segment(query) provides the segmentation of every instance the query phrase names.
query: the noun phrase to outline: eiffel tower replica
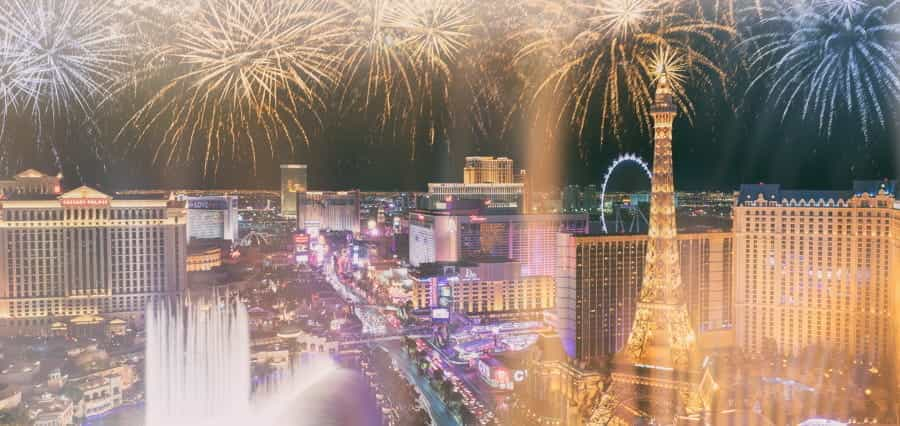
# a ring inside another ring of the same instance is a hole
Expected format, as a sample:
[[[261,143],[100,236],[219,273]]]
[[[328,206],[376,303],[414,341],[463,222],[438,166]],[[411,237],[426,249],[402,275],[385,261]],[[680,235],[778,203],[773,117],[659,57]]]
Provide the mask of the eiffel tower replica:
[[[675,418],[695,417],[709,407],[712,395],[717,387],[708,371],[701,365],[682,289],[674,196],[674,185],[672,159],[672,127],[677,110],[665,69],[658,76],[653,103],[650,110],[654,125],[654,149],[648,243],[642,285],[636,308],[632,331],[623,350],[614,357],[611,375],[611,384],[604,394],[604,401],[595,407],[592,419],[610,418],[614,413],[608,411],[611,406],[625,405],[630,413],[640,417],[651,418],[659,424],[676,423]]]

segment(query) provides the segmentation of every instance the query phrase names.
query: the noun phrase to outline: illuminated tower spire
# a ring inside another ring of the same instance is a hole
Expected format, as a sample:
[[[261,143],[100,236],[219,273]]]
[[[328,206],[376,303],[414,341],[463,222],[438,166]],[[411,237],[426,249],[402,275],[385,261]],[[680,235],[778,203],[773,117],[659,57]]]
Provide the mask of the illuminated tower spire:
[[[651,113],[654,121],[654,156],[652,170],[651,208],[649,224],[649,237],[642,286],[637,306],[633,328],[626,346],[627,354],[637,362],[675,367],[687,367],[695,342],[695,337],[689,322],[687,309],[682,293],[674,198],[674,185],[672,159],[672,125],[677,112],[665,66],[660,66]]]

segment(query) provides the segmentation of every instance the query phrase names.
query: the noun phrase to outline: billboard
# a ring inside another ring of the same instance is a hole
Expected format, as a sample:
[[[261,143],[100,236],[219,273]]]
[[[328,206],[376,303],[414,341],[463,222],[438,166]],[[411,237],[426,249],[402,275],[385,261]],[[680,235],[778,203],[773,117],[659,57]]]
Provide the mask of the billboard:
[[[445,283],[439,283],[438,288],[438,307],[445,308],[449,309],[452,305],[453,298],[452,297],[452,288],[449,284]]]
[[[310,238],[308,234],[302,233],[298,233],[293,235],[293,239],[295,247],[295,251],[299,252],[308,250],[309,248]]]
[[[431,313],[432,321],[444,322],[449,321],[450,317],[450,311],[446,308],[437,307],[432,309]]]
[[[227,210],[229,207],[228,200],[224,199],[188,199],[187,206],[188,209],[203,210]]]

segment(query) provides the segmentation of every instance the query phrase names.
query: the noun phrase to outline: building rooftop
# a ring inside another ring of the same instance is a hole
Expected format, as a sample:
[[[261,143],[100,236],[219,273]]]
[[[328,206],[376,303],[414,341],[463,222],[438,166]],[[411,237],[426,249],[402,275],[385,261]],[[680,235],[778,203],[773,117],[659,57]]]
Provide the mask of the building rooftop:
[[[446,267],[452,267],[456,268],[463,267],[474,267],[478,265],[478,263],[464,260],[463,261],[451,262],[435,262],[423,263],[416,267],[411,269],[410,273],[419,277],[434,277],[444,275]]]
[[[768,201],[776,202],[789,201],[816,201],[831,202],[847,201],[855,196],[865,194],[874,196],[882,192],[898,197],[896,181],[892,180],[858,180],[853,182],[852,190],[846,191],[812,190],[785,190],[778,184],[742,184],[736,199],[738,205],[747,202],[752,202],[762,198]]]
[[[4,200],[13,201],[53,201],[58,200],[59,194],[31,193],[27,193],[14,192],[6,194],[0,194],[0,199]]]
[[[457,270],[464,267],[473,268],[477,267],[481,264],[496,264],[517,262],[504,256],[491,256],[486,255],[478,257],[472,257],[453,262],[437,262],[423,263],[416,267],[411,269],[410,273],[420,278],[441,276],[447,273],[446,268],[452,268]]]

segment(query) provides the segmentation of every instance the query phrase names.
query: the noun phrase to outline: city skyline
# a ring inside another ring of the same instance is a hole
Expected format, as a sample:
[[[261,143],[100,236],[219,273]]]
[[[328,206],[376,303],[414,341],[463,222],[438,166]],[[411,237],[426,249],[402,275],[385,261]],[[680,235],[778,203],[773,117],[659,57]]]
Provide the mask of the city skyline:
[[[0,361],[0,426],[147,426],[207,424],[277,426],[659,426],[900,424],[900,0],[0,0]]]

